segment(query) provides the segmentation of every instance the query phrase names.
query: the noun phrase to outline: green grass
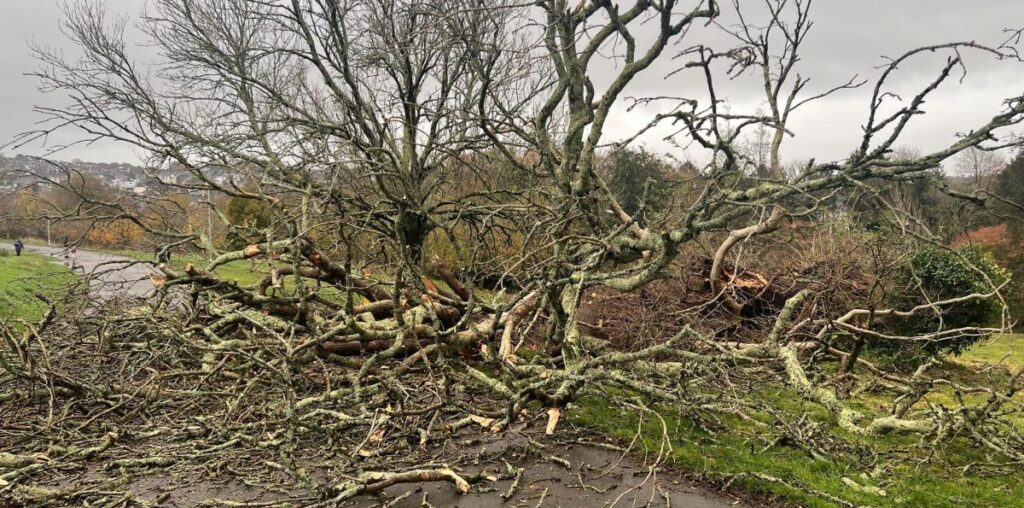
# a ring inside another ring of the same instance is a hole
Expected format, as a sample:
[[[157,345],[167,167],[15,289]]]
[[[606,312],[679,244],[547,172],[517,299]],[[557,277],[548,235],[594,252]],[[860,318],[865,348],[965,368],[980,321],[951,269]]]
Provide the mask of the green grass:
[[[237,282],[242,285],[249,285],[258,283],[268,275],[270,270],[267,265],[244,260],[239,260],[222,265],[215,270],[217,274],[225,279]],[[208,260],[201,260],[197,259],[193,261],[182,260],[186,262],[193,262],[200,266],[207,264]]]
[[[270,268],[267,263],[256,260],[238,260],[219,266],[214,272],[226,281],[236,282],[240,285],[251,285],[259,283],[269,274]],[[152,261],[155,257],[154,253],[136,250],[98,249],[89,249],[99,252],[127,257],[133,259],[145,261]],[[205,267],[211,259],[194,254],[180,256],[174,256],[171,261],[171,266],[180,269],[189,263],[199,267]],[[491,304],[498,304],[501,297],[498,292],[477,287],[473,292],[480,301]],[[344,301],[344,292],[334,286],[324,286],[319,294],[326,299],[340,303]],[[283,279],[282,289],[287,293],[294,289],[294,278],[290,276]],[[442,289],[450,290],[447,284],[436,278],[432,281]]]
[[[270,272],[270,266],[265,262],[258,260],[237,260],[218,266],[215,272],[222,280],[236,283],[243,286],[255,285],[264,279]],[[173,256],[169,265],[176,269],[181,269],[190,264],[204,269],[209,263],[211,259],[207,257],[194,254]],[[97,251],[144,261],[154,261],[154,253],[136,250],[97,249]],[[319,294],[326,299],[341,303],[345,300],[342,290],[332,286],[324,286]],[[283,277],[281,291],[287,294],[293,293],[295,284],[293,276]]]
[[[46,306],[33,295],[39,293],[53,299],[61,296],[76,277],[60,264],[52,262],[47,256],[24,251],[21,256],[15,256],[11,250],[10,255],[0,255],[0,323],[18,319],[35,320],[43,316]]]
[[[266,266],[246,260],[237,260],[218,267],[215,273],[227,280],[243,285],[249,285],[257,283],[270,271]],[[154,252],[126,249],[87,249],[142,261],[154,261],[155,256]],[[204,268],[209,262],[208,258],[194,254],[173,256],[171,262],[172,267],[180,269],[189,264]]]
[[[999,458],[987,456],[985,450],[962,439],[940,447],[918,446],[918,437],[894,434],[862,439],[840,432],[836,434],[845,441],[844,453],[829,453],[825,458],[814,458],[802,448],[788,445],[766,446],[780,431],[767,411],[748,413],[758,424],[730,415],[721,416],[722,427],[709,432],[678,407],[658,407],[657,412],[665,420],[670,445],[669,462],[684,470],[707,478],[720,480],[733,475],[754,472],[779,478],[797,488],[747,476],[733,484],[754,493],[773,495],[802,506],[829,507],[837,505],[819,496],[807,494],[808,489],[815,489],[856,505],[885,506],[1024,506],[1024,470],[1020,469],[1005,476],[988,476],[963,473],[963,467],[971,463],[999,462]],[[626,443],[638,437],[636,446],[643,452],[656,454],[663,445],[663,429],[658,419],[637,411],[626,411],[602,397],[589,397],[581,401],[568,415],[576,423],[601,431]],[[793,421],[804,411],[828,432],[836,432],[831,419],[819,406],[803,402],[795,392],[781,385],[762,385],[751,396],[790,415]],[[1002,335],[976,347],[955,361],[973,364],[998,362],[1007,352],[1012,355],[1002,363],[1011,369],[1024,367],[1024,335]],[[854,407],[871,415],[884,414],[883,402],[891,401],[891,397],[864,394],[848,402]],[[969,384],[978,375],[957,362],[942,367],[949,378]],[[885,497],[855,490],[843,483],[843,476],[863,485],[882,487],[886,492]],[[954,396],[943,391],[920,403],[956,407]],[[999,381],[1009,378],[1006,369],[994,369],[984,376]],[[1019,429],[1024,428],[1024,421],[1019,417],[1012,420]],[[866,476],[877,469],[883,473],[876,477]]]
[[[751,477],[743,477],[733,484],[753,493],[773,495],[802,506],[832,507],[837,505],[821,497],[806,493],[808,488],[824,492],[856,505],[933,507],[942,506],[1017,506],[1024,493],[1020,474],[1008,477],[988,478],[964,476],[957,469],[934,464],[922,465],[914,462],[925,458],[928,450],[917,449],[913,440],[900,436],[880,437],[875,444],[859,443],[878,453],[885,471],[881,481],[861,475],[873,471],[873,464],[859,462],[856,454],[815,459],[800,448],[782,445],[765,450],[764,437],[768,430],[733,417],[723,418],[726,428],[714,434],[704,431],[687,419],[678,417],[671,409],[661,408],[659,412],[665,421],[671,449],[668,453],[669,463],[686,471],[713,479],[754,472],[782,479],[787,485]],[[579,423],[606,433],[624,442],[632,441],[639,427],[640,437],[636,445],[641,452],[656,453],[663,446],[661,422],[651,417],[640,422],[639,413],[624,411],[598,399],[586,399],[570,415]],[[845,477],[864,485],[884,488],[886,497],[853,490],[842,482]],[[983,456],[962,446],[939,452],[959,456],[960,461],[970,457],[985,461]]]
[[[1018,333],[1016,334],[1002,334],[977,344],[960,356],[956,361],[971,365],[985,364],[990,365],[997,364],[1004,365],[1014,373],[1024,368],[1024,334]]]

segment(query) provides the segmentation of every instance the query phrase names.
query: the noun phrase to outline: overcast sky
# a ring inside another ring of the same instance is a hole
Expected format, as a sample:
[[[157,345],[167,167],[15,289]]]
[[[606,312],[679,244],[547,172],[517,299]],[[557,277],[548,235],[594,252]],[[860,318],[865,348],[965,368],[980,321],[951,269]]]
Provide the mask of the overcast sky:
[[[854,75],[875,78],[884,56],[894,56],[917,46],[960,40],[970,40],[995,45],[1006,39],[1003,29],[1024,27],[1024,0],[816,0],[813,11],[814,26],[808,38],[800,72],[812,78],[810,89],[819,90],[845,81]],[[41,117],[32,111],[33,105],[60,104],[60,98],[38,92],[34,78],[24,75],[38,68],[27,46],[32,42],[75,53],[60,30],[60,13],[57,0],[0,0],[0,101],[0,146],[22,131],[31,129]],[[938,148],[955,140],[955,134],[979,125],[1000,110],[1002,98],[1024,94],[1024,64],[993,61],[980,54],[966,54],[969,73],[963,85],[951,81],[924,107],[929,114],[913,124],[902,144],[926,150]],[[843,158],[855,147],[867,112],[867,88],[832,97],[797,113],[792,124],[796,137],[787,141],[784,152],[789,161],[814,157],[821,161]],[[694,74],[663,78],[676,65],[667,58],[633,85],[625,95],[682,95],[700,85]],[[136,162],[142,158],[129,147],[106,142],[66,149],[58,158]],[[751,113],[759,107],[758,88],[742,80],[725,85],[731,109]],[[923,61],[899,74],[896,89],[907,93],[932,78],[942,61]],[[624,136],[646,123],[652,111],[636,110],[630,113],[620,110],[610,123],[610,137]],[[145,3],[141,0],[105,0],[110,12],[137,13]],[[689,155],[651,135],[643,141],[650,147],[682,158]],[[64,144],[82,135],[69,130],[52,138],[49,145]],[[45,148],[39,144],[18,149],[19,153],[41,153]],[[153,49],[136,47],[137,54],[143,59],[151,57]],[[699,32],[689,34],[688,45],[702,36]],[[15,153],[8,147],[5,156]]]

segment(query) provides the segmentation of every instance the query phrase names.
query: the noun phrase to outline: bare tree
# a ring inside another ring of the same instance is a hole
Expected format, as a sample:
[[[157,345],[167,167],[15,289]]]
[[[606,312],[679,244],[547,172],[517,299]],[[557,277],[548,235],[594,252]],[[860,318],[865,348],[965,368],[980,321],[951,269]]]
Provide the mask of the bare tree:
[[[961,401],[961,411],[916,411],[913,405],[945,382],[927,377],[928,364],[908,378],[857,357],[864,338],[910,344],[1004,331],[1009,322],[948,326],[940,317],[959,303],[1001,298],[1002,282],[988,278],[984,290],[904,308],[854,302],[838,314],[812,286],[778,289],[762,277],[743,280],[742,251],[781,230],[786,221],[824,218],[839,192],[855,188],[883,199],[894,184],[922,178],[968,149],[994,150],[1017,143],[1008,132],[1024,120],[1024,95],[1006,99],[1002,111],[941,150],[894,158],[908,125],[925,114],[921,106],[975,54],[1018,63],[1013,47],[957,42],[914,49],[887,61],[873,77],[810,91],[798,64],[811,30],[811,0],[770,0],[758,8],[709,1],[653,0],[482,4],[450,0],[356,1],[159,0],[141,25],[162,55],[152,72],[129,56],[122,22],[110,24],[97,6],[70,7],[65,29],[86,54],[80,62],[40,49],[42,86],[71,99],[70,106],[40,108],[54,123],[27,140],[70,125],[144,149],[155,168],[175,164],[193,177],[174,186],[194,197],[205,193],[264,202],[272,218],[243,249],[219,245],[195,226],[146,216],[126,204],[83,197],[66,217],[131,220],[166,242],[206,251],[205,265],[155,265],[156,296],[148,302],[76,301],[83,311],[4,331],[4,381],[46,386],[60,400],[108,402],[75,429],[45,424],[76,439],[108,416],[128,424],[158,403],[185,414],[199,407],[215,413],[199,429],[175,429],[178,457],[241,446],[283,470],[320,503],[336,503],[402,482],[448,481],[464,492],[487,476],[463,474],[421,453],[451,454],[442,443],[470,424],[503,431],[536,414],[553,433],[563,410],[584,393],[617,392],[718,413],[755,404],[725,387],[742,377],[768,374],[827,412],[837,427],[857,437],[899,432],[920,434],[924,444],[969,437],[1014,462],[1024,458],[1024,438],[1005,424],[1020,375],[1005,389],[969,387],[992,396],[984,403]],[[665,341],[629,350],[592,335],[580,313],[596,290],[629,295],[686,271],[680,252],[707,246],[712,253],[700,275],[710,289]],[[645,203],[628,212],[599,172],[601,151],[621,149],[662,123],[676,126],[675,141],[703,150],[709,162],[692,179],[696,188],[674,211],[641,221]],[[862,136],[845,161],[809,161],[794,175],[784,173],[783,147],[797,112],[834,93],[862,87],[870,94]],[[693,79],[704,90],[699,97],[637,98],[637,104],[669,103],[640,133],[610,142],[606,130],[626,92],[677,44],[675,79]],[[819,357],[841,362],[840,376],[852,375],[854,364],[898,387],[888,415],[863,415],[820,381]],[[888,88],[903,64],[927,54],[947,55],[935,75],[904,101]],[[726,112],[718,82],[751,77],[768,112]],[[345,480],[328,482],[309,471],[310,453],[328,442],[342,450],[334,465]],[[768,134],[767,171],[750,177],[742,142],[751,130]],[[901,335],[877,327],[878,319],[939,315],[937,330]],[[246,285],[217,274],[222,267],[239,259],[261,264],[259,281]],[[93,365],[79,336],[99,336],[111,361]],[[461,266],[429,258],[432,235],[443,236]],[[723,32],[731,41],[723,48],[689,37],[700,24]],[[69,448],[60,460],[82,461],[113,446],[102,448]],[[746,326],[756,341],[716,336]],[[909,220],[901,224],[907,236],[930,239]],[[599,75],[607,53],[619,63],[610,75]],[[228,223],[214,199],[202,203]],[[849,336],[857,339],[847,351],[836,346]],[[486,278],[498,294],[479,291]],[[710,314],[729,326],[709,326]]]
[[[990,190],[992,177],[1007,165],[1002,156],[997,152],[988,151],[977,147],[970,147],[962,152],[956,159],[955,167],[958,174],[971,179],[973,186],[978,189]]]

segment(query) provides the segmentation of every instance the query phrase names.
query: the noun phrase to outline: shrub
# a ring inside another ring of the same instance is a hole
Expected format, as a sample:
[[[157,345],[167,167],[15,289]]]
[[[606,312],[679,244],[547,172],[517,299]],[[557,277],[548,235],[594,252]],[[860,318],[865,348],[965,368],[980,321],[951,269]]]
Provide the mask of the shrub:
[[[496,288],[499,284],[504,287],[514,287],[516,278],[521,271],[509,268],[516,266],[513,262],[518,259],[520,253],[529,249],[525,246],[526,236],[522,233],[505,228],[494,228],[483,235],[462,225],[453,229],[451,236],[438,228],[428,235],[425,247],[426,259],[431,260],[436,257],[450,268],[471,277],[476,285],[492,289]],[[520,269],[528,267],[528,262],[518,265]],[[542,255],[548,254],[547,250],[542,250],[535,254]]]
[[[964,246],[956,249],[929,247],[915,253],[895,275],[896,287],[888,303],[896,308],[907,309],[930,302],[952,299],[974,293],[988,293],[1010,279],[1010,273],[999,266],[991,255],[974,246]],[[893,332],[903,336],[922,335],[964,327],[986,327],[998,322],[1003,310],[1003,304],[996,298],[970,300],[945,306],[942,314],[927,312],[911,317],[892,317],[884,323]],[[976,334],[954,336],[944,340],[915,342],[881,341],[873,346],[900,363],[917,363],[933,355],[942,354],[958,355],[984,337]]]
[[[116,220],[104,226],[90,229],[86,237],[90,245],[111,249],[118,247],[129,248],[138,246],[138,242],[145,233],[143,229],[133,222],[126,220]]]
[[[608,186],[626,212],[635,216],[642,204],[646,203],[646,215],[660,213],[669,202],[670,184],[667,177],[668,165],[657,155],[649,152],[642,148],[625,148],[614,152],[608,157],[604,171]],[[642,223],[646,222],[643,217],[634,217]]]
[[[246,245],[264,240],[263,231],[272,224],[272,209],[266,202],[258,200],[239,197],[233,197],[228,203],[226,214],[230,224],[227,234],[228,247],[239,249]]]

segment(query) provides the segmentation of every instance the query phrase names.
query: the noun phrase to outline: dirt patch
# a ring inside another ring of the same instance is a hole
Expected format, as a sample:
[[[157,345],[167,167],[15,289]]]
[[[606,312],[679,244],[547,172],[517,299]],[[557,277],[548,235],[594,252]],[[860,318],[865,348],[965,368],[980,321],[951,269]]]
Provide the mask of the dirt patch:
[[[1007,243],[1008,237],[1008,230],[1006,224],[999,224],[999,225],[983,227],[963,234],[954,239],[950,244],[953,247],[959,247],[965,245],[971,244],[989,247],[995,246],[1000,244]]]

